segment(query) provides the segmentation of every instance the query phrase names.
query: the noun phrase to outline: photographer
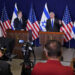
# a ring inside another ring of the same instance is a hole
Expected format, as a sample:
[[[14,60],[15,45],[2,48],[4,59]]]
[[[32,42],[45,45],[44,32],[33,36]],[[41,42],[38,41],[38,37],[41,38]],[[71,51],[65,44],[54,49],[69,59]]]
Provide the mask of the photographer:
[[[4,54],[3,53],[3,48],[0,48],[0,75],[12,75],[10,68],[10,65],[5,61],[1,60],[1,58],[2,58]]]

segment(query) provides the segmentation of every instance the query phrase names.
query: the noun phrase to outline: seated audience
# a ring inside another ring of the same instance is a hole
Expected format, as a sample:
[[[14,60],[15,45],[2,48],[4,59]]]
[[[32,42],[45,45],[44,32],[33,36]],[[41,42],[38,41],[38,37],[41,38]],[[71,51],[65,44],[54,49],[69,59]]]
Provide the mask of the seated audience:
[[[10,68],[10,65],[5,61],[0,60],[0,75],[12,75]],[[0,48],[0,59],[3,55],[3,53]]]
[[[20,11],[18,11],[17,15],[18,13],[18,17],[14,20],[14,24],[15,30],[25,30],[26,28],[26,22],[22,16],[22,12]]]
[[[50,42],[49,40],[47,44],[46,44],[44,49],[46,56],[48,59],[46,63],[37,63],[34,67],[32,71],[32,74],[30,75],[74,75],[72,68],[67,66],[64,66],[60,63],[59,58],[61,55],[61,45],[58,41],[52,40]]]

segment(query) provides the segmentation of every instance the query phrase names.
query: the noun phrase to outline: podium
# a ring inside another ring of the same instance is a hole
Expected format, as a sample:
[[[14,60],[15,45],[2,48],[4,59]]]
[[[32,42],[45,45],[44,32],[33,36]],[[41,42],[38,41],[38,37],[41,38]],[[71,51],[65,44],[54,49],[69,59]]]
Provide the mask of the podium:
[[[44,48],[45,44],[50,40],[56,40],[60,42],[62,46],[63,44],[64,40],[63,42],[64,38],[64,33],[62,32],[39,32],[39,37],[40,43],[42,46],[44,50]],[[45,60],[47,59],[43,50],[42,58]]]
[[[52,40],[56,40],[60,42],[61,44],[62,45],[63,45],[64,35],[64,33],[62,32],[39,32],[39,37],[40,43],[43,47],[47,42],[47,41]]]
[[[32,39],[31,34],[31,33],[26,31],[14,30],[16,31],[11,30],[7,30],[7,37],[10,38],[14,39],[15,41],[15,46],[13,50],[13,54],[17,54],[18,56],[18,58],[22,58],[23,57],[22,54],[21,49],[23,44],[20,44],[19,41],[20,40],[28,41],[30,38],[31,37]]]

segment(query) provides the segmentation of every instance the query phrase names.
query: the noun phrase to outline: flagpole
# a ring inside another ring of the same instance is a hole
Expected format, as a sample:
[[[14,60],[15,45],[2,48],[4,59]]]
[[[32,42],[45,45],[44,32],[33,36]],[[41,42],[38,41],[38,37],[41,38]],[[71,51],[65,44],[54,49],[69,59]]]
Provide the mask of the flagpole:
[[[70,49],[70,39],[69,41],[69,51]]]

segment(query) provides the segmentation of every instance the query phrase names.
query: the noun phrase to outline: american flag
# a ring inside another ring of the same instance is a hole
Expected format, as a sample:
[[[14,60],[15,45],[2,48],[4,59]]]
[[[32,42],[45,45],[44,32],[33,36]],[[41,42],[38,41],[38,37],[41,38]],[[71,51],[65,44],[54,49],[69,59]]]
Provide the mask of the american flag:
[[[64,32],[64,41],[67,42],[72,39],[72,31],[73,23],[72,23],[69,11],[68,6],[66,6],[66,7],[62,21],[63,26],[59,29],[61,30],[59,31]]]
[[[4,7],[2,11],[1,21],[0,19],[0,21],[3,34],[4,37],[6,37],[6,31],[7,29],[11,29],[11,26],[10,21],[7,14],[5,6]]]
[[[38,38],[39,36],[39,30],[40,30],[38,22],[36,18],[34,10],[32,6],[31,7],[29,15],[29,18],[27,22],[27,26],[26,29],[28,32],[28,30],[32,30],[32,40],[34,40]]]

